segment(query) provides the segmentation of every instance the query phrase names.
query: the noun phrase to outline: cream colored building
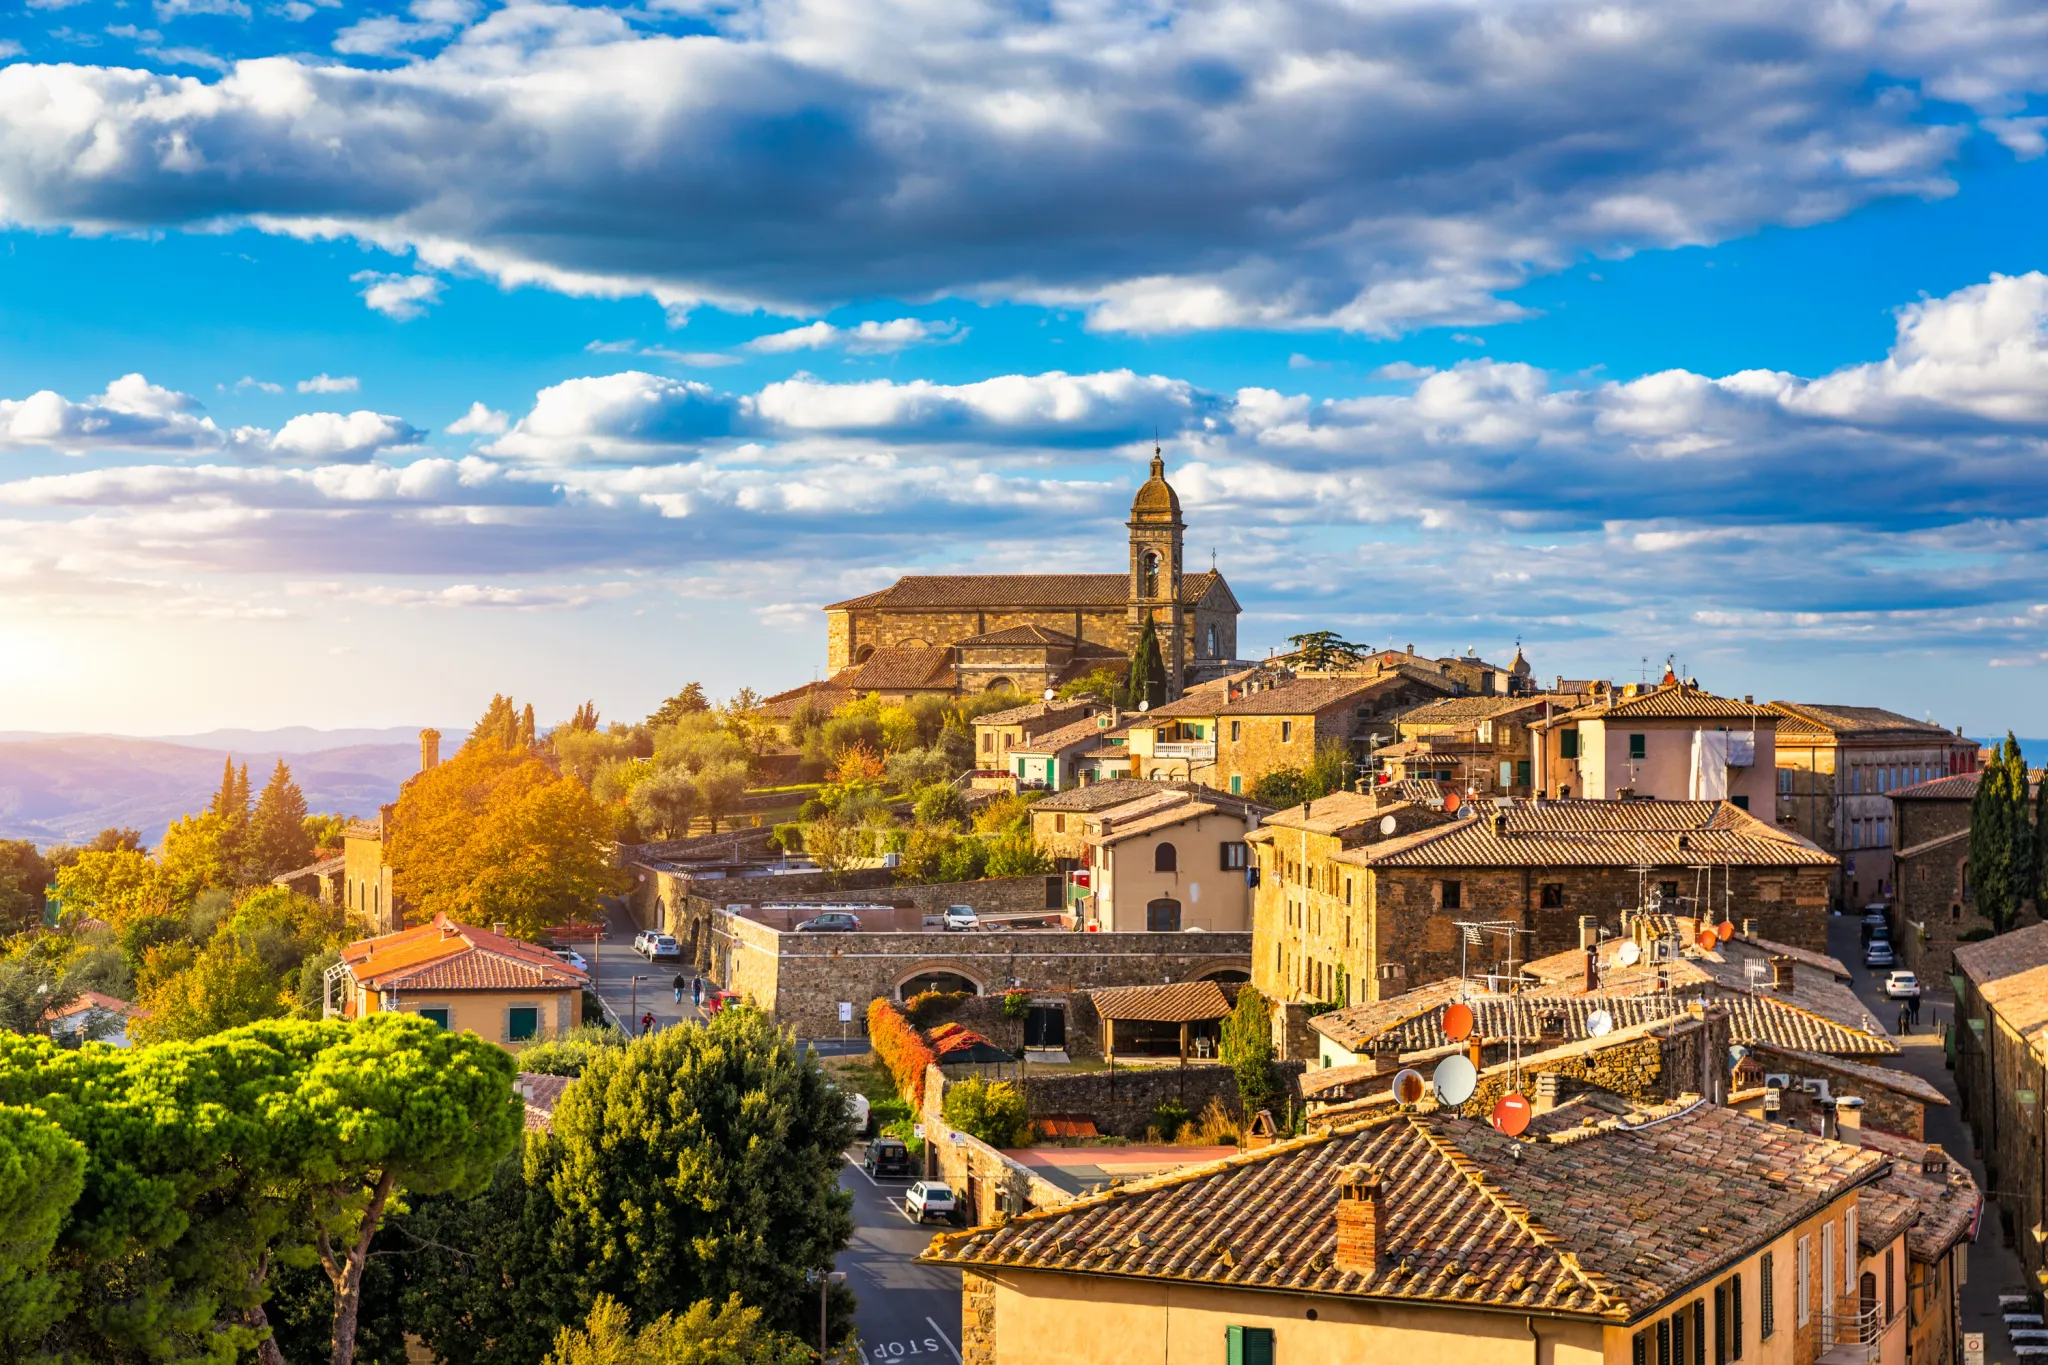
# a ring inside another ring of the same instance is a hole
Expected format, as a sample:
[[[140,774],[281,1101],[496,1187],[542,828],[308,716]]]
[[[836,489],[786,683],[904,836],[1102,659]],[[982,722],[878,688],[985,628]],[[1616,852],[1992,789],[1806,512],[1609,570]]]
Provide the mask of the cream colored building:
[[[1429,1108],[1392,1111],[935,1240],[921,1262],[963,1271],[963,1365],[1161,1365],[1188,1360],[1233,1365],[1719,1365],[1906,1365],[1908,1255],[1902,1228],[1860,1257],[1860,1199],[1892,1170],[1886,1153],[1752,1120],[1692,1096],[1654,1109],[1592,1093],[1556,1104],[1514,1142],[1482,1120]]]
[[[1073,878],[1077,891],[1070,908],[1087,930],[1104,932],[1248,931],[1251,926],[1251,893],[1247,885],[1245,836],[1255,827],[1261,808],[1218,795],[1198,797],[1188,791],[1168,788],[1104,810],[1082,814],[1076,842],[1085,864],[1086,887]]]
[[[528,1043],[558,1036],[579,1024],[587,975],[538,946],[509,937],[501,927],[487,931],[437,915],[430,923],[351,943],[326,977],[326,1014],[354,1019],[382,1012],[417,1013],[445,1027],[469,1032],[516,1052]]]
[[[1587,705],[1532,724],[1536,762],[1535,789],[1544,796],[1596,799],[1724,800],[1769,822],[1776,818],[1776,712],[1747,698],[1738,701],[1704,692],[1695,684],[1666,676],[1666,681],[1653,688],[1630,685]]]

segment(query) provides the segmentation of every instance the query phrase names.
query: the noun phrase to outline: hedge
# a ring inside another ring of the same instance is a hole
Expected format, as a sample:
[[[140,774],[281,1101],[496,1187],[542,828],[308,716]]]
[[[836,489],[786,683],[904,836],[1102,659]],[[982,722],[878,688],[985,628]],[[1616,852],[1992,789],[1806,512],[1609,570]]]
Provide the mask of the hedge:
[[[899,1094],[910,1102],[914,1113],[922,1113],[927,1068],[936,1062],[935,1054],[900,1011],[888,1000],[878,997],[871,1002],[868,1012],[868,1027],[871,1046],[895,1080]]]

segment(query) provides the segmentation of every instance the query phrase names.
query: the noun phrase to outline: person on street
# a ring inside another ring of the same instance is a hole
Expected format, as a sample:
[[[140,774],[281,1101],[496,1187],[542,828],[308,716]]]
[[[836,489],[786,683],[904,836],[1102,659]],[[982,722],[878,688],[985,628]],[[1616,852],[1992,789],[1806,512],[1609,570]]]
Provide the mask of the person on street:
[[[703,982],[702,977],[693,978],[692,984],[693,1004],[701,1009],[703,997]]]
[[[1908,1006],[1902,1005],[1899,1012],[1898,1023],[1898,1032],[1902,1035],[1910,1034],[1910,1014]]]
[[[674,1002],[680,1004],[685,984],[685,977],[679,971],[672,980]]]
[[[1917,995],[1909,999],[1909,1011],[1911,1022],[1916,1025],[1920,1022],[1921,1000]]]
[[[652,1032],[655,1024],[655,1017],[650,1010],[643,1013],[640,1022],[642,1036],[646,1036]]]

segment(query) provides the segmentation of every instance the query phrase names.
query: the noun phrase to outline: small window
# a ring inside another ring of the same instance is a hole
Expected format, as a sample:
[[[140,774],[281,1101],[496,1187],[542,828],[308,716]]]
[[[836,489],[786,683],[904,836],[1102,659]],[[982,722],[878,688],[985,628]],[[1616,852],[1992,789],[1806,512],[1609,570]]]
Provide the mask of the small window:
[[[1274,1365],[1274,1334],[1272,1329],[1231,1325],[1226,1328],[1226,1365]]]
[[[1230,724],[1230,733],[1229,737],[1231,742],[1239,742],[1241,738],[1241,723],[1233,720]]]
[[[1675,881],[1664,881],[1659,884],[1660,901],[1667,904],[1675,904],[1679,897],[1679,883]]]
[[[450,1028],[450,1011],[447,1006],[421,1008],[417,1011],[420,1016],[444,1030]]]
[[[1291,720],[1283,720],[1280,727],[1281,731],[1281,742],[1286,743],[1291,742],[1293,726]]]
[[[982,738],[982,749],[984,753],[992,752],[994,741],[994,733],[990,731],[984,731]]]
[[[1518,786],[1526,788],[1532,784],[1532,768],[1530,760],[1517,760],[1515,768],[1515,779]]]
[[[1775,1332],[1775,1300],[1774,1255],[1766,1251],[1760,1259],[1760,1340],[1769,1340]]]
[[[1565,888],[1563,883],[1543,883],[1540,889],[1540,907],[1546,909],[1562,909],[1565,904]]]
[[[1731,1278],[1728,1286],[1729,1298],[1729,1343],[1727,1349],[1730,1360],[1740,1362],[1743,1354],[1743,1309],[1742,1280],[1739,1274]]]
[[[1741,810],[1746,811],[1750,809],[1749,797],[1745,794],[1733,794],[1729,799],[1731,804]]]
[[[508,1036],[510,1041],[517,1042],[530,1040],[537,1036],[539,1029],[539,1009],[535,1006],[514,1006],[507,1010]]]
[[[1575,729],[1565,729],[1559,732],[1559,750],[1561,758],[1568,760],[1576,760],[1579,756],[1579,732]]]
[[[1441,884],[1441,909],[1462,909],[1462,883],[1456,880],[1444,880]]]
[[[1777,770],[1778,790],[1781,795],[1791,795],[1793,788],[1793,770],[1789,768],[1781,768]]]
[[[1247,846],[1244,842],[1227,841],[1220,844],[1220,868],[1225,871],[1242,870],[1248,866]]]
[[[1162,842],[1155,846],[1154,856],[1155,872],[1177,872],[1177,850],[1172,843]]]
[[[1229,789],[1232,795],[1242,795],[1242,776],[1233,774],[1230,778],[1229,783]],[[1235,728],[1235,724],[1233,724],[1233,731]]]
[[[1353,882],[1351,877],[1345,877],[1343,884],[1344,903],[1348,906],[1353,903]]]
[[[1646,758],[1646,734],[1632,733],[1629,737],[1629,759],[1634,760],[1642,760]]]
[[[1801,1237],[1796,1241],[1795,1262],[1795,1326],[1804,1327],[1810,1322],[1811,1294],[1811,1262],[1810,1237]]]

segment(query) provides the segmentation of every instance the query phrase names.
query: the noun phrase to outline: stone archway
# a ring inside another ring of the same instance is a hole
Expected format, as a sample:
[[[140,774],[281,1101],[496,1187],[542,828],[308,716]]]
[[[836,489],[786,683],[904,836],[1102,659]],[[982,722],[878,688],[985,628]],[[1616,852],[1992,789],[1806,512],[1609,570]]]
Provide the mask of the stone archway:
[[[984,690],[988,692],[1015,692],[1017,688],[1013,680],[1006,676],[998,676],[987,683]]]
[[[941,959],[921,962],[899,975],[894,984],[892,993],[897,1001],[905,1002],[923,990],[962,991],[979,996],[987,992],[987,983],[981,976],[963,963]]]

